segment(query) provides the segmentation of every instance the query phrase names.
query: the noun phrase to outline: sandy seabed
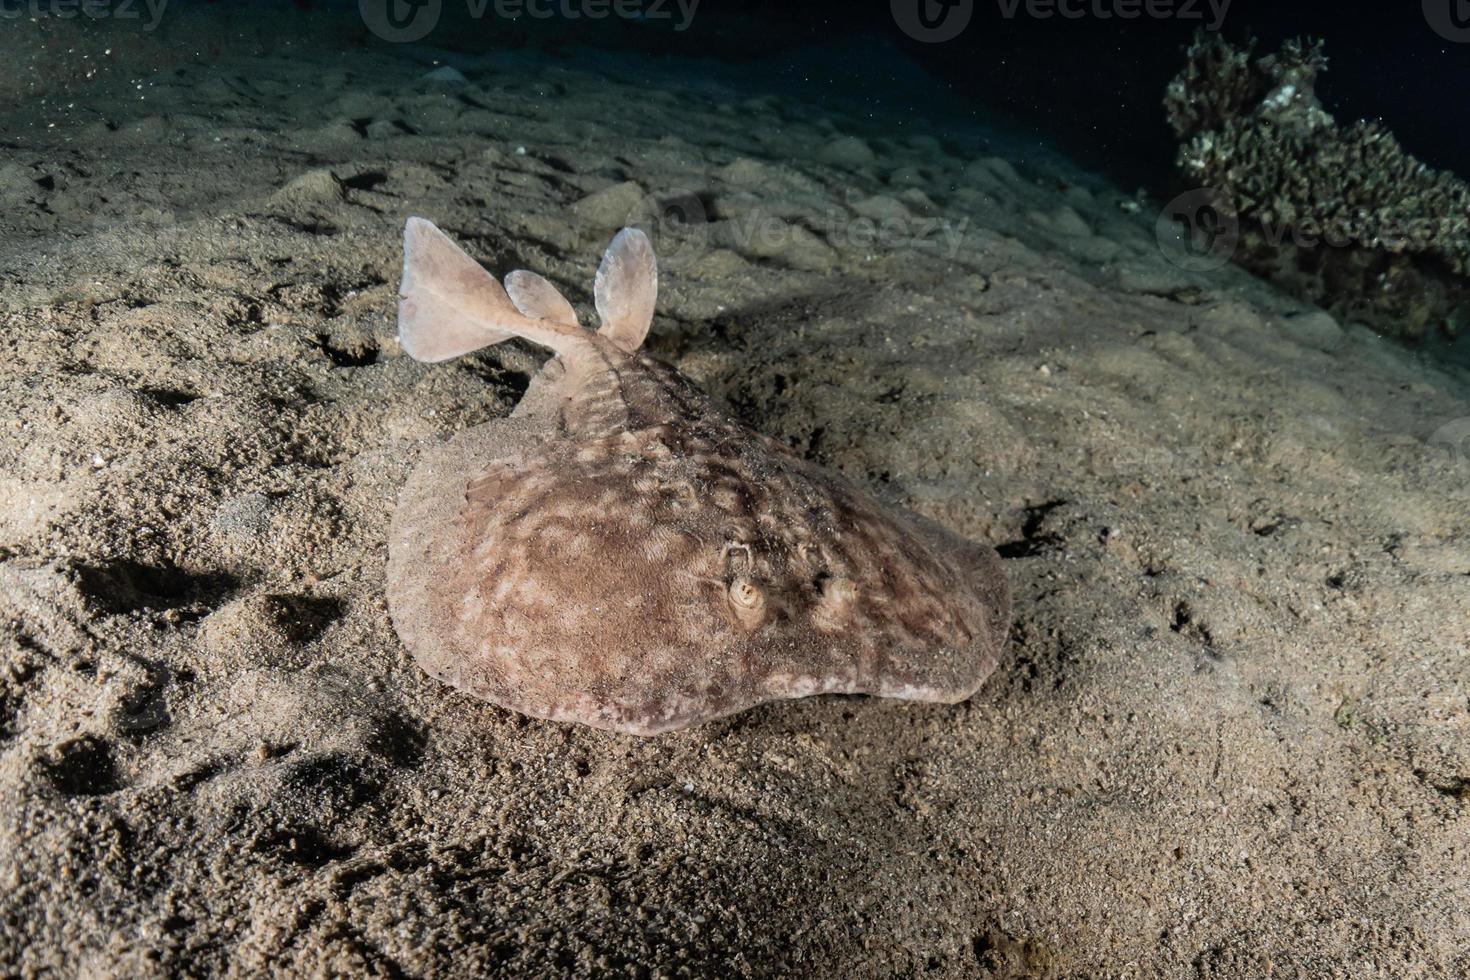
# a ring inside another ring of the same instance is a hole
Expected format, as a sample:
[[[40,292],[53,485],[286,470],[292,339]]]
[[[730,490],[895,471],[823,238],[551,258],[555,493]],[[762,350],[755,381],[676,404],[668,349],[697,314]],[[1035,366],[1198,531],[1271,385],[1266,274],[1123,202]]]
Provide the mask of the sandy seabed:
[[[22,107],[0,121],[0,658],[0,975],[622,975],[1444,977],[1470,970],[1470,378],[1293,301],[1235,270],[1184,271],[1159,251],[1151,206],[1058,161],[926,135],[883,139],[837,113],[645,71],[635,62],[494,56],[461,63],[464,79],[431,81],[415,59],[364,52],[324,62],[265,58],[169,72],[61,113]],[[385,533],[397,492],[422,448],[510,409],[545,354],[515,343],[436,367],[402,357],[393,336],[400,227],[410,213],[433,218],[496,272],[529,267],[557,281],[590,323],[590,275],[612,230],[637,220],[656,233],[664,281],[651,344],[745,421],[875,491],[1001,549],[1018,613],[1002,667],[971,701],[953,707],[834,696],[771,706],[651,741],[529,720],[458,694],[421,673],[396,639],[383,602]]]

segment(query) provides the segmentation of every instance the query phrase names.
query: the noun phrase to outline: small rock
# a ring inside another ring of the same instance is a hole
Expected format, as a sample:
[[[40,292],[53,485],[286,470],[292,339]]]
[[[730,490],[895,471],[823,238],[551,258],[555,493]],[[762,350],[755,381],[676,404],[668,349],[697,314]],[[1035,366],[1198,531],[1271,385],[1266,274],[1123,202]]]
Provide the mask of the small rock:
[[[923,171],[915,167],[901,167],[889,174],[887,183],[892,187],[921,187],[928,186],[929,181]]]
[[[364,138],[364,133],[354,124],[352,119],[345,117],[335,117],[315,130],[315,136],[319,139],[329,142],[354,142]]]
[[[456,85],[469,82],[464,74],[452,66],[444,65],[422,75],[421,80],[436,84]]]
[[[911,218],[910,210],[899,201],[886,195],[876,195],[852,203],[848,206],[858,215],[878,221],[905,221]]]
[[[337,201],[343,199],[345,194],[341,180],[328,168],[317,168],[306,172],[295,178],[272,195],[270,199],[271,203],[286,204],[294,204]]]
[[[845,167],[858,167],[870,164],[876,160],[876,154],[866,142],[854,135],[835,139],[820,150],[820,158],[826,162]]]
[[[613,230],[635,222],[646,208],[646,194],[642,187],[634,181],[626,181],[595,192],[572,205],[573,216],[586,227],[600,231]]]
[[[772,168],[763,163],[743,157],[737,159],[715,171],[715,176],[728,183],[740,186],[760,186],[768,183],[773,177]]]
[[[482,161],[493,166],[499,167],[508,166],[512,163],[511,157],[502,150],[494,146],[490,146],[482,150],[480,156]]]
[[[1324,311],[1319,310],[1291,317],[1284,319],[1285,332],[1298,343],[1307,347],[1326,352],[1334,351],[1345,341],[1345,334],[1332,316]]]
[[[1226,301],[1209,308],[1200,316],[1200,326],[1209,331],[1226,336],[1261,332],[1267,329],[1265,322],[1258,311],[1247,303],[1236,301]]]
[[[993,178],[997,177],[1007,183],[1014,184],[1022,182],[1020,176],[1013,166],[1007,161],[998,157],[983,157],[971,162],[965,167],[964,172],[967,177],[988,176]]]
[[[717,246],[730,249],[748,258],[773,258],[783,253],[790,246],[794,227],[778,217],[765,212],[754,211],[741,220],[724,220],[710,223],[711,241]]]
[[[1096,198],[1087,188],[1074,184],[1066,188],[1065,195],[1068,200],[1085,207],[1094,203]]]
[[[1148,262],[1128,261],[1118,263],[1115,274],[1118,287],[1124,292],[1160,295],[1170,295],[1189,288],[1190,280],[1177,270],[1160,262]]]
[[[29,195],[40,192],[41,188],[34,172],[18,163],[0,163],[0,200],[17,201]]]
[[[923,191],[915,187],[911,187],[904,190],[898,195],[898,199],[914,211],[927,216],[938,214],[940,209]]]
[[[724,278],[750,274],[750,265],[735,252],[725,248],[716,248],[703,255],[692,267],[689,272],[694,277],[703,279]]]
[[[792,226],[790,244],[781,257],[794,268],[809,271],[827,271],[837,262],[836,250],[803,226]]]
[[[395,138],[405,135],[405,131],[391,120],[385,119],[378,119],[366,125],[365,132],[368,139],[388,139]]]
[[[1091,263],[1102,264],[1113,260],[1123,253],[1124,247],[1115,241],[1100,236],[1082,235],[1080,236],[1069,236],[1061,240],[1058,244],[1062,251],[1076,259]]]
[[[1091,234],[1091,228],[1087,223],[1075,210],[1068,206],[1062,205],[1045,216],[1045,223],[1053,230],[1060,234],[1075,236],[1085,236]]]

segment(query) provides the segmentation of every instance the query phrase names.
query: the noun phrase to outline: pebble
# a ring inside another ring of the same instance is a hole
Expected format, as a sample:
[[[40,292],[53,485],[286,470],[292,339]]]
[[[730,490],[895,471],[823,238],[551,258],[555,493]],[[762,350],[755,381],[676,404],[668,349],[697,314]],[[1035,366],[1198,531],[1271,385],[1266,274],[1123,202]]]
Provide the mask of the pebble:
[[[821,151],[820,156],[824,161],[841,166],[852,167],[864,166],[871,163],[876,159],[876,155],[870,146],[862,139],[854,136],[849,136],[836,139],[826,145]]]
[[[574,204],[571,209],[574,218],[587,228],[602,231],[615,230],[632,223],[644,209],[646,196],[644,189],[635,181],[626,181],[592,193]]]
[[[444,65],[424,74],[422,80],[437,84],[463,84],[469,82],[464,74],[452,66]]]

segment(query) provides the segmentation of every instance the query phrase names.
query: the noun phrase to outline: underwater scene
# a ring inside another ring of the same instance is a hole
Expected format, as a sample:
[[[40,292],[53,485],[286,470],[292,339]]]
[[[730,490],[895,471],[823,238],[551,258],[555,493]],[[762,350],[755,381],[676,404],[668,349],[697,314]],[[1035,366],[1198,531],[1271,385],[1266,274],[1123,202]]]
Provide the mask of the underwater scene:
[[[1470,6],[1462,0],[1360,6],[1244,0],[0,0],[0,977],[241,977],[1442,978],[1470,976],[1470,99]]]

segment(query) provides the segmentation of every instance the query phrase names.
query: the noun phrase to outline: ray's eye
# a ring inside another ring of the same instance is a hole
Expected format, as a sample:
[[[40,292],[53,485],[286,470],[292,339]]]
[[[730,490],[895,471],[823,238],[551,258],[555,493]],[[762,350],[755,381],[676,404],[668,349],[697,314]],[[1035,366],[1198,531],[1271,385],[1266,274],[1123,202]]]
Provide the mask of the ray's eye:
[[[752,609],[759,607],[763,601],[762,591],[750,580],[744,577],[740,577],[731,582],[728,590],[732,602],[738,607]]]
[[[756,583],[746,576],[738,576],[730,582],[727,592],[731,607],[738,622],[746,629],[753,629],[759,626],[764,619],[765,611],[765,596],[763,591]]]
[[[723,550],[722,557],[725,568],[724,583],[730,612],[740,627],[748,631],[757,629],[766,619],[767,605],[765,592],[754,576],[754,558],[750,544],[737,541],[729,541]]]

